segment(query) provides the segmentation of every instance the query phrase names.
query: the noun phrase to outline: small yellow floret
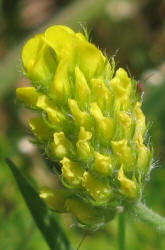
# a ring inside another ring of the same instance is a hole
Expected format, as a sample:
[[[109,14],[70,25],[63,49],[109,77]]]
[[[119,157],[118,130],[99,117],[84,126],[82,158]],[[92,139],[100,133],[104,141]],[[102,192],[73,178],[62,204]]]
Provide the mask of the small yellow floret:
[[[92,103],[91,106],[90,111],[91,113],[94,117],[97,123],[98,129],[99,134],[100,132],[100,139],[103,140],[110,140],[112,138],[114,129],[114,123],[112,119],[113,118],[108,117],[104,117],[100,109],[97,104],[98,103]]]
[[[80,110],[78,104],[76,103],[78,102],[72,99],[68,99],[68,101],[69,107],[74,118],[78,126],[82,126],[86,128],[90,127],[89,126],[89,115],[87,113]]]
[[[77,43],[77,60],[80,68],[88,79],[92,79],[91,78],[101,74],[104,68],[105,60],[105,58],[102,53],[97,47],[86,40],[79,39],[79,40]]]
[[[112,166],[110,157],[103,155],[97,152],[95,152],[95,168],[97,172],[102,174],[106,176],[106,175],[110,175],[112,172]]]
[[[120,83],[120,78],[119,80],[116,76],[112,79],[111,80],[110,84],[112,88],[115,93],[115,97],[117,98],[121,98],[126,95],[126,90],[122,87]]]
[[[82,184],[84,187],[93,198],[95,200],[98,202],[104,202],[108,199],[110,194],[110,190],[108,186],[104,183],[92,176],[89,172],[85,171],[83,175],[82,182]]]
[[[126,112],[122,111],[119,111],[118,114],[119,121],[121,122],[122,127],[124,131],[124,137],[125,135],[128,139],[131,135],[131,130],[132,120],[130,116],[130,114],[129,116]]]
[[[139,134],[140,132],[143,135],[146,129],[145,120],[145,115],[143,113],[141,109],[141,104],[142,103],[138,102],[135,104],[134,111],[136,122],[136,129],[134,137],[135,137],[136,140],[136,138]]]
[[[46,95],[43,95],[39,96],[36,106],[42,109],[47,112],[48,117],[51,122],[55,123],[55,125],[61,123],[65,118],[63,114],[54,106]]]
[[[36,136],[40,139],[44,140],[48,140],[52,134],[52,130],[47,127],[44,122],[42,118],[38,117],[33,117],[35,118],[30,119],[29,124],[31,128],[31,129]]]
[[[68,68],[70,63],[67,58],[65,58],[61,60],[58,65],[56,71],[54,78],[53,85],[53,91],[55,96],[61,101],[67,99],[70,93],[70,86],[69,79]]]
[[[53,48],[56,54],[58,59],[60,60],[64,58],[72,56],[74,50],[75,38],[75,33],[73,30],[66,26],[59,25],[55,25],[48,28],[45,32],[45,40],[49,45],[52,49]]]
[[[111,141],[112,147],[114,153],[117,157],[120,163],[120,164],[125,163],[127,165],[128,169],[134,167],[134,163],[135,159],[133,153],[131,149],[127,144],[128,143],[126,139],[122,139],[124,140],[116,141]]]
[[[135,182],[129,179],[124,175],[123,167],[122,165],[118,172],[118,179],[120,182],[122,190],[125,194],[126,195],[132,198],[136,197],[137,193],[136,186]]]
[[[131,118],[126,112],[122,111],[118,112],[118,115],[120,120],[123,124],[125,128],[126,129],[130,129],[131,123]]]
[[[121,84],[123,88],[130,88],[131,82],[131,78],[129,78],[127,73],[123,68],[119,68],[116,72],[116,76],[119,80],[120,78],[120,84]]]
[[[84,127],[80,127],[79,138],[79,140],[82,140],[87,141],[91,139],[92,137],[92,133],[86,130],[85,129]]]
[[[75,69],[75,87],[76,95],[76,99],[81,106],[86,106],[89,100],[89,99],[91,92],[84,75],[82,71],[80,70],[78,66],[76,66]]]
[[[143,138],[141,134],[140,133],[137,137],[136,141],[135,141],[137,145],[138,151],[138,157],[137,161],[136,165],[137,163],[137,168],[145,172],[149,166],[149,162],[151,154],[150,150],[143,144]]]
[[[38,94],[35,88],[33,87],[23,87],[21,88],[17,88],[16,91],[17,97],[21,100],[26,104],[31,106],[35,106],[37,101],[38,95]]]
[[[54,142],[51,144],[52,152],[57,158],[62,159],[63,157],[68,155],[69,149],[69,141],[65,136],[63,132],[58,132],[60,133],[54,133]]]
[[[116,74],[114,78],[112,79],[110,83],[113,90],[115,94],[115,107],[113,107],[117,110],[124,109],[128,109],[130,106],[130,100],[131,84],[131,80],[128,76],[126,71],[124,69],[120,68],[116,71]]]
[[[88,203],[84,203],[84,202],[80,200],[75,198],[76,199],[68,199],[66,202],[66,207],[69,209],[67,210],[76,217],[80,223],[87,225],[94,225],[98,223],[102,222],[104,215],[105,214],[100,214],[99,210],[96,210],[98,209],[93,207]]]
[[[40,191],[40,196],[47,204],[50,208],[56,210],[54,211],[59,212],[64,213],[62,212],[67,212],[67,208],[65,204],[68,197],[69,198],[72,194],[73,193],[69,190],[65,189],[53,189],[46,187],[42,187]]]
[[[83,170],[79,165],[73,162],[69,159],[66,157],[64,157],[60,162],[62,165],[62,176],[66,182],[70,185],[74,187],[81,187],[81,182],[84,170],[83,172]]]
[[[28,40],[28,41],[25,45],[22,52],[22,60],[26,71],[28,76],[29,77],[34,80],[36,80],[36,84],[41,84],[40,80],[41,81],[45,81],[44,82],[51,79],[52,78],[56,68],[56,62],[50,50],[50,48],[44,38],[44,34],[39,34]]]
[[[99,106],[102,110],[106,110],[110,111],[110,106],[112,102],[112,95],[109,90],[105,85],[103,79],[92,79],[91,81],[92,89],[92,93]]]
[[[33,133],[48,157],[59,165],[59,179],[66,190],[43,188],[40,193],[40,197],[52,208],[59,212],[69,212],[77,218],[78,222],[91,229],[95,229],[111,219],[118,210],[119,205],[126,206],[128,202],[134,202],[138,201],[145,180],[149,173],[152,156],[152,151],[147,142],[143,142],[146,130],[145,117],[141,109],[140,96],[137,92],[137,82],[122,68],[116,69],[114,57],[110,62],[96,46],[89,41],[87,33],[77,33],[68,27],[61,25],[54,25],[41,34],[35,36],[27,41],[22,52],[23,71],[35,87],[17,88],[17,96],[38,113],[38,116],[30,120],[30,126]]]
[[[76,143],[78,154],[82,159],[87,160],[91,158],[91,154],[92,152],[91,147],[88,141],[92,138],[92,133],[88,131],[86,131],[84,127],[80,127],[79,138],[77,143]]]
[[[79,32],[74,34],[76,35],[75,36],[79,39],[83,41],[87,41],[86,37],[81,33]]]

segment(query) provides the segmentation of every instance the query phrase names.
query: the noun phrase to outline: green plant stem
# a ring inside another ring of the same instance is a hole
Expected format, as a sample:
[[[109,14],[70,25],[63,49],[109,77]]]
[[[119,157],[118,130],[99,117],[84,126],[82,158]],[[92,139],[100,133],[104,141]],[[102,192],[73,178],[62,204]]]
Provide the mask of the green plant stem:
[[[132,209],[131,214],[132,214],[141,220],[145,222],[155,228],[156,231],[162,234],[165,234],[165,218],[156,213],[149,208],[144,204],[140,202],[137,202]]]
[[[122,213],[119,215],[118,222],[118,249],[121,250],[125,250],[125,215],[126,214]]]

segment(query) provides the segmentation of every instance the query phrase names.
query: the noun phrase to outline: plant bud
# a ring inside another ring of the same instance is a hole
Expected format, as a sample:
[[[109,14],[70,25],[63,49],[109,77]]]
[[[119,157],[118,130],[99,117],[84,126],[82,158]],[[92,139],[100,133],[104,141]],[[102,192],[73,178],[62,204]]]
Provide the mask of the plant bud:
[[[22,88],[17,88],[16,93],[19,99],[25,103],[27,105],[28,105],[32,107],[36,106],[36,105],[38,98],[38,94],[35,88],[33,87],[26,87]]]
[[[47,203],[49,207],[57,212],[64,213],[62,212],[67,212],[67,208],[65,202],[66,204],[67,199],[72,196],[72,192],[70,190],[64,189],[53,189],[46,187],[44,187],[40,189],[40,197]]]

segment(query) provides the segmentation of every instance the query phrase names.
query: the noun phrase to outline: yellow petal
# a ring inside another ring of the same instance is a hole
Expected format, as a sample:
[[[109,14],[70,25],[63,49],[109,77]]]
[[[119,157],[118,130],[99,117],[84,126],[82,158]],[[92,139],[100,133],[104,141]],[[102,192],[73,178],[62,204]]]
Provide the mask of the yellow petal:
[[[94,103],[92,103],[91,106],[90,111],[91,113],[98,122],[104,119],[104,117],[102,113],[100,108],[98,106],[96,102]]]
[[[37,101],[38,95],[38,94],[35,88],[33,87],[23,87],[21,88],[17,88],[16,91],[17,97],[21,100],[26,104],[31,106],[35,106]]]
[[[111,142],[113,151],[114,153],[117,157],[120,163],[120,164],[124,164],[124,168],[125,167],[125,163],[128,169],[126,170],[129,170],[133,168],[135,163],[135,157],[132,150],[131,149],[127,144],[128,144],[127,140],[125,139],[118,141],[113,141]]]
[[[106,82],[106,84],[107,82],[109,86],[109,82],[112,77],[113,73],[113,65],[111,68],[111,65],[108,60],[108,58],[106,58],[105,66],[104,67],[103,76]]]
[[[80,70],[78,66],[76,66],[75,71],[75,80],[76,99],[80,104],[82,107],[87,105],[87,103],[89,100],[90,94],[91,92],[84,75],[81,70]]]
[[[143,138],[141,134],[140,133],[137,137],[136,141],[135,142],[137,146],[138,152],[137,166],[138,169],[144,172],[146,172],[150,166],[150,162],[152,154],[148,148],[143,144]]]
[[[110,81],[110,83],[112,88],[114,92],[116,98],[115,99],[115,109],[118,110],[124,109],[125,110],[129,109],[130,105],[130,101],[131,85],[131,80],[128,76],[126,71],[124,69],[120,68],[116,71],[115,77]]]
[[[99,75],[102,73],[104,66],[105,62],[105,58],[100,50],[96,48],[97,47],[87,41],[78,41],[77,46],[77,61],[79,65],[80,68],[89,79]]]
[[[121,125],[120,129],[123,129],[124,133],[124,135],[123,136],[127,138],[129,138],[131,136],[132,120],[130,116],[130,115],[123,111],[118,111],[117,114]]]
[[[39,139],[43,140],[47,140],[51,137],[52,133],[52,130],[47,127],[42,118],[38,117],[36,117],[31,119],[30,118],[29,124],[32,130],[32,131]]]
[[[92,79],[91,81],[92,89],[92,93],[95,98],[95,100],[98,104],[101,109],[105,111],[109,111],[110,113],[111,109],[110,111],[112,100],[112,95],[109,90],[105,85],[103,79]]]
[[[70,88],[69,77],[68,69],[70,62],[69,63],[68,59],[64,58],[64,59],[60,61],[57,67],[55,75],[53,82],[53,88],[52,90],[56,98],[57,96],[58,100],[62,100],[63,101],[68,98],[70,92]]]
[[[49,120],[56,125],[56,124],[60,124],[65,118],[63,114],[54,106],[46,95],[43,95],[39,96],[37,103],[37,107],[41,108],[42,109],[47,112],[48,118]]]
[[[44,187],[40,189],[40,194],[39,194],[41,198],[45,201],[50,208],[55,210],[56,212],[60,212],[62,213],[67,212],[67,208],[65,204],[67,199],[72,195],[72,192],[70,190],[64,189],[52,189],[48,187]]]
[[[96,208],[92,207],[89,203],[86,203],[78,199],[74,198],[70,199],[69,198],[66,202],[66,206],[67,206],[69,212],[71,212],[71,214],[75,216],[80,223],[90,226],[91,225],[93,226],[98,223],[104,222],[104,214],[100,214],[100,211]]]
[[[92,133],[86,130],[85,129],[84,127],[80,127],[79,138],[79,140],[83,140],[87,141],[91,139],[92,137]]]
[[[70,185],[73,187],[81,187],[81,182],[84,170],[83,172],[83,170],[79,165],[73,162],[69,159],[66,157],[64,157],[60,162],[62,165],[62,176],[64,180],[65,181]]]
[[[57,132],[59,133],[54,133],[54,141],[51,145],[52,152],[57,158],[62,159],[63,157],[68,155],[69,151],[69,146],[70,142],[69,141],[65,136],[63,132]]]
[[[75,120],[77,125],[80,126],[84,126],[82,127],[88,128],[90,123],[90,119],[88,114],[87,113],[80,110],[78,104],[76,103],[78,102],[72,99],[68,99],[68,104],[72,114]]]
[[[77,151],[80,158],[84,160],[89,160],[91,158],[92,150],[90,143],[88,142],[92,137],[92,133],[88,131],[86,131],[84,127],[80,127],[79,138],[76,144],[77,148]]]
[[[69,28],[70,27],[59,25],[54,25],[56,26],[52,26],[46,30],[45,35],[45,39],[48,44],[54,49],[56,54],[57,54],[58,59],[60,59],[63,57],[68,56],[73,53],[74,46],[75,40],[75,35],[74,31]]]
[[[83,175],[82,182],[82,184],[87,191],[93,198],[95,201],[99,202],[103,202],[107,201],[111,193],[110,189],[106,184],[92,176],[89,172],[85,171]]]
[[[134,111],[136,122],[136,129],[134,137],[135,137],[136,140],[136,138],[139,134],[140,132],[143,136],[146,129],[145,121],[145,117],[141,109],[141,104],[142,103],[138,102],[135,104]]]
[[[118,179],[120,182],[122,190],[123,190],[124,194],[132,198],[136,197],[137,193],[136,185],[135,182],[129,179],[124,175],[123,166],[119,169],[118,174]]]
[[[112,172],[112,166],[110,157],[103,155],[97,152],[95,152],[95,168],[97,172],[101,174],[106,176],[111,174]]]
[[[119,68],[116,72],[116,76],[119,80],[120,78],[120,84],[121,84],[123,88],[128,88],[126,89],[130,88],[131,83],[131,79],[129,78],[127,73],[123,68]]]
[[[29,78],[35,81],[41,80],[43,82],[42,83],[51,79],[52,79],[54,73],[56,68],[56,61],[48,45],[44,40],[44,36],[43,34],[39,34],[30,39],[25,45],[22,52],[22,61]],[[41,84],[40,82],[37,84]]]
[[[96,121],[98,127],[98,131],[100,135],[100,139],[104,141],[108,141],[112,138],[114,130],[114,123],[112,119],[113,118],[108,117],[104,117],[100,109],[97,104],[98,103],[92,103],[91,106],[90,111],[91,113],[94,117]]]

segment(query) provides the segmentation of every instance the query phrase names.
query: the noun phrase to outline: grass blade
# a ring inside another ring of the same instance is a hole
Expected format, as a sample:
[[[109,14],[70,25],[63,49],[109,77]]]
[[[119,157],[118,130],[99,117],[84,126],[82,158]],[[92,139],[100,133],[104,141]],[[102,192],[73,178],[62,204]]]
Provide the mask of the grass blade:
[[[46,241],[50,248],[52,250],[58,249],[59,250],[71,250],[72,248],[65,234],[51,212],[49,212],[45,204],[39,196],[38,194],[31,184],[20,171],[11,160],[7,159],[6,161],[12,172],[15,178],[16,182],[23,197],[27,205],[34,220]]]

